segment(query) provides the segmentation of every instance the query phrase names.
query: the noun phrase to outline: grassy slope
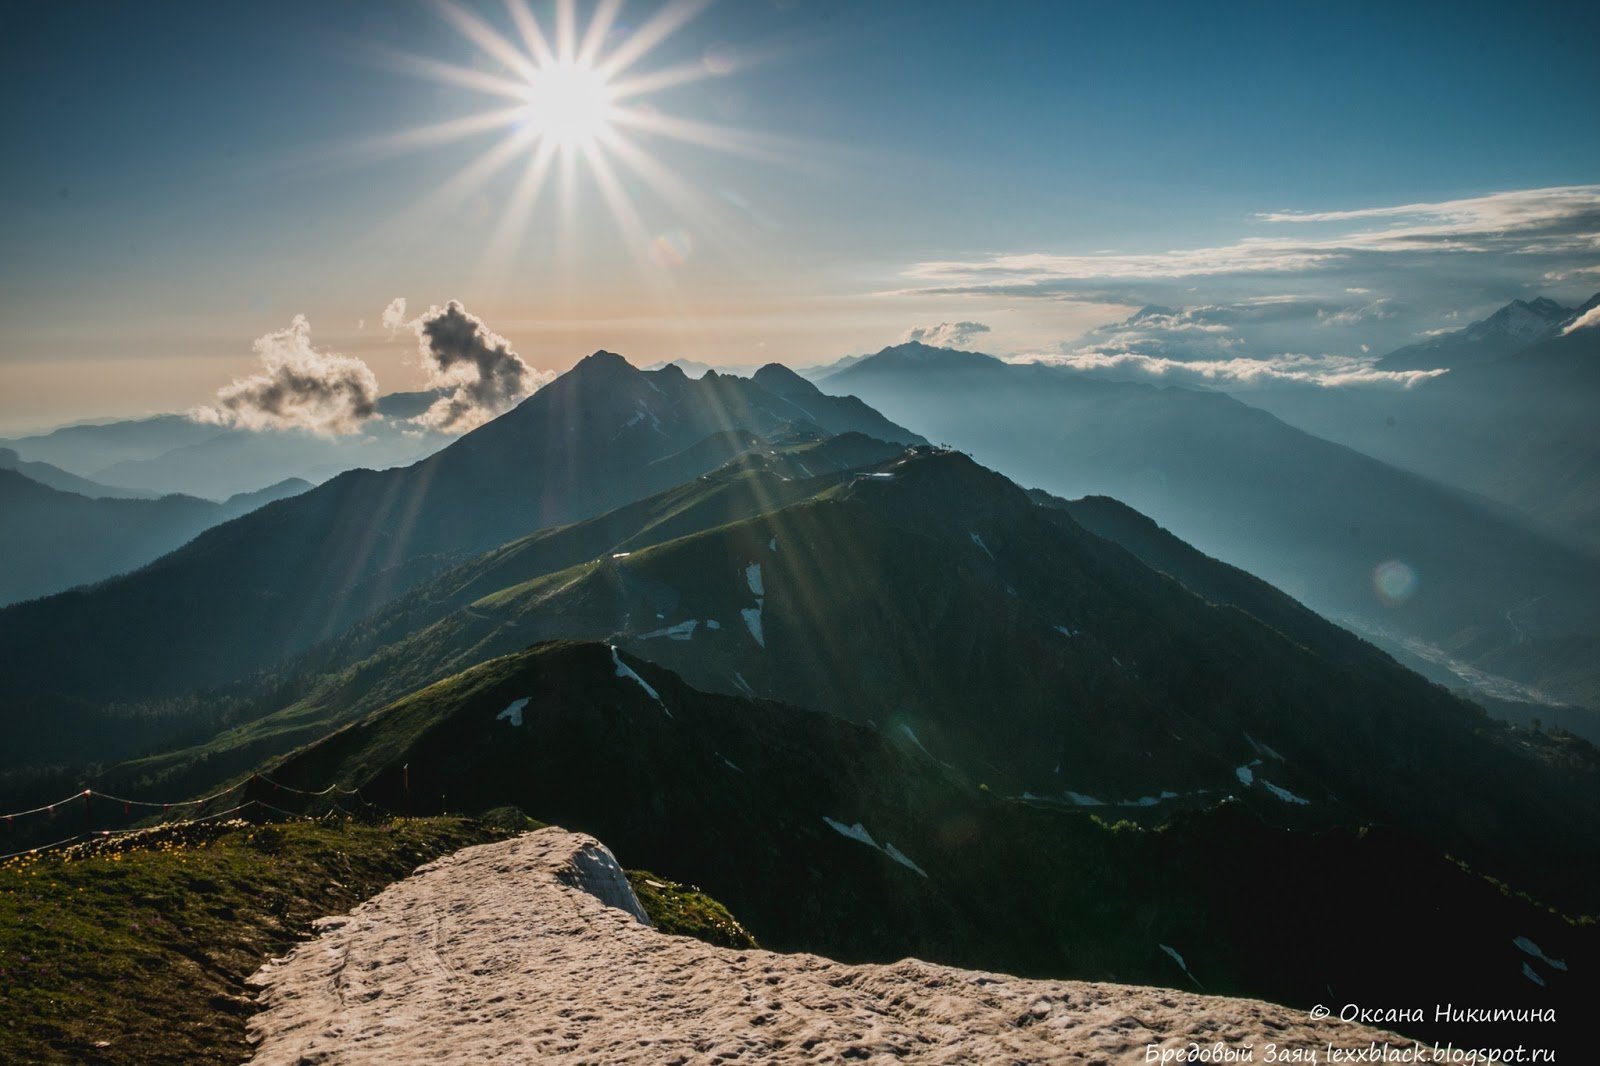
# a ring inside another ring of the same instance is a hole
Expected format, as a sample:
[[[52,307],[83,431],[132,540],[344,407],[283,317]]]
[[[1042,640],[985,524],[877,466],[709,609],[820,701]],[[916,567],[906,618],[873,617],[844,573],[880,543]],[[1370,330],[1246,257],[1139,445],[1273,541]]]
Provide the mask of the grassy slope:
[[[0,1059],[33,1063],[167,1063],[238,1062],[250,1055],[245,1023],[255,1007],[245,979],[270,957],[281,955],[310,934],[314,918],[345,911],[433,858],[470,845],[501,839],[532,823],[520,818],[486,821],[439,816],[372,825],[293,822],[264,827],[237,823],[173,826],[114,843],[7,861],[0,872]],[[754,946],[754,941],[722,906],[694,889],[642,872],[628,873],[657,927],[729,946]]]

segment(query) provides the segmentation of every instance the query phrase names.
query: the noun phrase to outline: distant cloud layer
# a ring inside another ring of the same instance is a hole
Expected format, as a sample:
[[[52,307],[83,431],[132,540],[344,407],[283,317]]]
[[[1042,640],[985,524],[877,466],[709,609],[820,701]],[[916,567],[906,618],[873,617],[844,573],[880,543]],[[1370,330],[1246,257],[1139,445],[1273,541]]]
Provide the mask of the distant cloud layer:
[[[1366,351],[1385,352],[1482,316],[1513,299],[1543,295],[1582,300],[1600,277],[1600,184],[1509,191],[1469,198],[1334,210],[1266,211],[1240,220],[1238,238],[1191,248],[1063,254],[1037,250],[914,263],[903,272],[910,285],[897,295],[1046,300],[1146,311],[1063,345],[1064,354],[1134,354],[1187,362],[1249,357],[1258,362],[1284,352],[1340,357]]]
[[[1291,384],[1324,387],[1409,387],[1420,381],[1443,374],[1445,370],[1387,371],[1374,369],[1367,358],[1287,354],[1268,358],[1196,359],[1175,359],[1129,352],[1114,353],[1081,351],[1056,355],[1047,354],[1021,357],[1018,361],[1043,363],[1105,377],[1126,380],[1147,380],[1235,389]]]
[[[357,433],[365,422],[377,415],[378,383],[373,371],[360,359],[315,349],[311,342],[310,326],[304,315],[297,315],[287,329],[267,334],[253,342],[263,372],[237,380],[218,391],[215,403],[190,412],[199,421],[254,430],[302,429],[326,436]]]
[[[1490,253],[1545,257],[1593,256],[1600,248],[1600,184],[1507,192],[1461,200],[1340,211],[1260,213],[1255,219],[1272,227],[1312,231],[1305,234],[1250,236],[1225,245],[1149,253],[1106,253],[1063,255],[1037,252],[997,255],[978,260],[921,262],[905,271],[909,277],[926,284],[925,293],[1001,291],[1011,295],[1046,295],[1077,290],[1073,283],[1187,278],[1258,273],[1292,274],[1344,265],[1371,256],[1454,256]],[[1327,225],[1384,221],[1378,226]]]
[[[976,337],[990,332],[990,327],[980,322],[961,321],[959,322],[942,322],[932,325],[914,327],[906,331],[900,339],[900,343],[917,342],[936,347],[956,348],[969,344]]]
[[[407,320],[405,298],[395,298],[385,311],[381,322],[390,330],[409,329],[417,336],[419,353],[429,389],[450,390],[414,420],[417,424],[443,432],[465,433],[500,415],[553,378],[553,374],[534,370],[510,347],[510,343],[453,299],[442,308],[434,307],[414,320]]]

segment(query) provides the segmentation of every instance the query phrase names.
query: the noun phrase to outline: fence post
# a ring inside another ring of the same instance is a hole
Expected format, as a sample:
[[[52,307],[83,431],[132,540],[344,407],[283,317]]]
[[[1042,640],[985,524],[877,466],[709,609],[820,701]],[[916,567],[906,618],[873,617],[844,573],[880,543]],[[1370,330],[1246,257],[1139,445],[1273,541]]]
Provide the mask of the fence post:
[[[410,782],[409,781],[409,763],[402,765],[402,779],[404,798],[404,809],[407,817],[411,817],[412,812]]]
[[[92,837],[93,833],[92,816],[92,791],[86,788],[82,793],[84,802],[84,833],[85,837]]]

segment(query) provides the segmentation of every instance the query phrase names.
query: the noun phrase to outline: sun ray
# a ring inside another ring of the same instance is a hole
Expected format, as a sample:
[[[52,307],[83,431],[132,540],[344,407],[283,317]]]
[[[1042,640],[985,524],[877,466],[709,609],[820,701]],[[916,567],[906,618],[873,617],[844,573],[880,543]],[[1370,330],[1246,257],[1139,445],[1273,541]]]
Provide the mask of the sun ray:
[[[622,4],[622,0],[601,0],[591,18],[582,40],[577,49],[575,60],[578,64],[592,67],[595,62]]]
[[[529,157],[510,199],[500,225],[485,254],[480,273],[492,299],[498,299],[503,293],[508,280],[506,268],[517,251],[530,223],[534,209],[545,185],[558,148],[554,141],[543,140]]]
[[[531,78],[539,69],[525,55],[477,15],[448,0],[439,0],[436,6],[440,13],[457,31],[524,79]]]
[[[556,63],[556,57],[544,33],[524,0],[506,0],[507,9],[532,56],[535,67],[545,67]]]
[[[513,99],[522,99],[525,94],[524,86],[516,80],[461,66],[388,48],[380,45],[371,45],[366,48],[382,63],[394,69],[440,83],[465,88],[490,95],[504,96]]]
[[[614,124],[631,127],[652,134],[765,162],[780,164],[790,162],[776,139],[764,136],[753,131],[676,117],[653,111],[617,107],[612,118]]]
[[[525,110],[525,106],[517,106],[470,115],[374,137],[344,148],[344,153],[371,160],[383,159],[436,147],[473,136],[514,126]]]
[[[691,62],[611,83],[612,99],[618,99],[647,94],[717,76],[702,62]]]
[[[418,220],[438,216],[456,208],[526,149],[527,136],[522,130],[514,129],[473,159],[446,182],[403,211],[397,222],[415,226]]]
[[[576,50],[577,22],[574,0],[556,0],[556,55],[558,63],[569,64],[574,61]]]
[[[706,7],[709,0],[670,0],[621,44],[603,61],[597,65],[598,72],[608,80],[614,78],[638,61],[669,37]]]
[[[745,254],[753,250],[736,228],[724,222],[704,195],[670,166],[634,145],[619,132],[605,143],[611,153],[643,181],[660,197],[689,222],[696,232],[710,239],[723,248]]]

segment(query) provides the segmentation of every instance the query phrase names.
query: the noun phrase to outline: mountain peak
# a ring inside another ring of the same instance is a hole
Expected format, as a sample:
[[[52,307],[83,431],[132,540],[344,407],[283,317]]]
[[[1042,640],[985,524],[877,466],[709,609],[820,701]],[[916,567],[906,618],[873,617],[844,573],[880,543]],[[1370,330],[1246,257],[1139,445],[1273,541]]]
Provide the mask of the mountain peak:
[[[812,383],[787,366],[776,362],[764,365],[753,374],[751,381],[775,395],[787,398],[798,396],[816,395],[821,391]]]
[[[626,367],[633,370],[632,364],[621,355],[604,349],[600,349],[581,359],[574,369],[581,367],[586,368],[608,367],[615,368]]]

